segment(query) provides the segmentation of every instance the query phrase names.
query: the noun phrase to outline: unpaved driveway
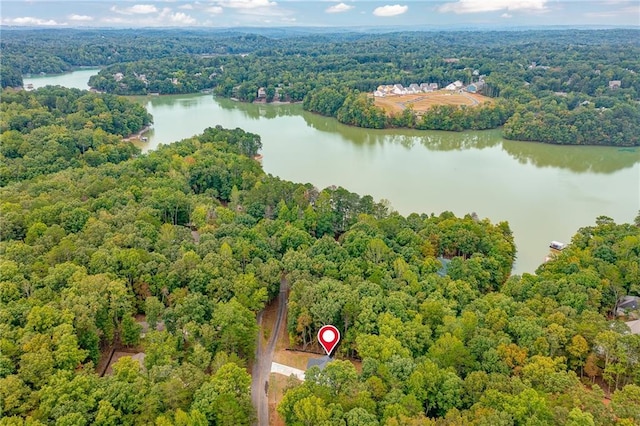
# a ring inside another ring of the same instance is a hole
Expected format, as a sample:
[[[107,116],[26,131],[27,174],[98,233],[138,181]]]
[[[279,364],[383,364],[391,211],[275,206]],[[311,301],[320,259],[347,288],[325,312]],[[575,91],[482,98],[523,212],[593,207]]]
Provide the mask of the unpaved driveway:
[[[251,387],[252,397],[252,401],[257,413],[257,426],[268,426],[269,422],[268,401],[267,397],[268,385],[268,381],[272,366],[272,360],[278,336],[285,325],[285,319],[287,311],[288,283],[286,278],[282,278],[280,284],[280,291],[277,300],[278,306],[275,324],[265,348],[262,347],[262,339],[258,335],[255,360],[252,371],[252,383]],[[262,320],[262,312],[258,317],[258,321],[261,326]]]

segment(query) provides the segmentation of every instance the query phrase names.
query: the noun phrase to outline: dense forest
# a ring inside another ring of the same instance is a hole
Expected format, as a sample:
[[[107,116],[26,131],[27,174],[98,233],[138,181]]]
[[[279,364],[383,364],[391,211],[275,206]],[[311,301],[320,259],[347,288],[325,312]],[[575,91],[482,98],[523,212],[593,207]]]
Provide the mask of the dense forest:
[[[151,117],[142,106],[125,98],[112,95],[98,95],[75,89],[71,90],[53,87],[48,87],[34,92],[4,90],[0,99],[0,132],[1,136],[0,153],[0,187],[11,182],[86,164],[94,166],[108,162],[115,163],[128,159],[139,152],[133,145],[122,141],[122,137],[139,131],[151,123]]]
[[[22,73],[61,72],[80,66],[106,66],[89,84],[100,91],[122,95],[193,93],[209,89],[219,96],[236,98],[243,101],[304,101],[305,109],[338,118],[342,123],[371,128],[400,127],[440,130],[488,129],[504,125],[504,136],[513,139],[562,144],[640,146],[640,41],[638,30],[446,32],[408,32],[384,34],[343,33],[329,34],[250,34],[235,32],[180,31],[146,31],[142,32],[93,30],[81,31],[49,31],[8,31],[2,40],[3,86],[20,86]],[[482,78],[485,83],[484,94],[500,101],[478,108],[442,106],[417,114],[409,108],[401,114],[389,116],[373,104],[370,94],[381,84],[434,82],[443,87],[457,79],[467,85]]]
[[[151,120],[145,112],[118,97],[47,87],[30,93],[2,91],[3,109],[22,112],[26,119],[3,113],[1,141],[5,181],[0,192],[0,425],[106,425],[129,424],[184,425],[248,425],[253,423],[248,367],[255,353],[258,312],[277,295],[283,277],[291,287],[287,328],[293,347],[317,348],[315,334],[322,323],[333,322],[344,335],[335,360],[322,371],[313,366],[302,384],[291,383],[277,410],[287,425],[345,425],[631,425],[640,423],[640,337],[611,316],[621,295],[640,295],[640,214],[634,224],[617,224],[605,216],[577,231],[568,248],[533,274],[509,275],[517,252],[508,223],[493,224],[472,214],[459,218],[450,213],[399,215],[386,204],[336,186],[320,189],[266,175],[253,157],[261,147],[260,136],[239,129],[209,128],[202,134],[144,154],[119,148],[121,136]],[[36,154],[49,133],[56,135],[46,149],[52,165],[25,176],[23,163]],[[113,346],[144,353],[142,360],[124,356],[103,376],[101,367]],[[103,144],[85,146],[83,129],[105,134]],[[86,155],[93,151],[103,155],[97,162]],[[131,121],[115,120],[121,113]],[[349,361],[360,361],[360,371]]]

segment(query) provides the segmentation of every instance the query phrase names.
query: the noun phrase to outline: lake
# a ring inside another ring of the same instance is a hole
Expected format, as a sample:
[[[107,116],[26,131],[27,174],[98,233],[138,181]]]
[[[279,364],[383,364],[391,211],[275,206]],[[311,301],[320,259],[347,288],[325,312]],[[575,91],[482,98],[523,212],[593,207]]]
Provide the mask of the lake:
[[[200,133],[207,127],[218,125],[231,128],[239,127],[262,136],[263,169],[268,173],[296,182],[310,182],[320,189],[335,184],[362,195],[369,194],[376,199],[388,199],[393,208],[402,214],[451,211],[459,216],[473,212],[494,222],[508,221],[513,231],[518,250],[514,273],[533,272],[549,252],[549,241],[556,240],[567,242],[580,227],[593,225],[597,216],[606,215],[618,222],[632,222],[640,207],[640,148],[582,147],[556,146],[536,143],[508,141],[502,138],[499,130],[457,133],[407,130],[369,130],[342,125],[335,120],[303,111],[300,105],[245,104],[202,94],[168,96],[136,97],[154,117],[154,128],[146,134],[150,141],[141,146],[144,151]],[[69,74],[24,79],[25,84],[32,83],[36,88],[48,84],[82,88],[95,70],[81,70]]]

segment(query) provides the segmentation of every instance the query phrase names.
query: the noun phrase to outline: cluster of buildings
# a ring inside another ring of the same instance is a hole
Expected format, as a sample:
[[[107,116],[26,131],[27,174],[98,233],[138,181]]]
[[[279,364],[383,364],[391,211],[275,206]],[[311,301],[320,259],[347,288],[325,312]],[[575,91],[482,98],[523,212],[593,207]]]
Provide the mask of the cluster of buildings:
[[[146,74],[138,74],[134,71],[134,77],[138,80],[145,84],[146,87],[149,83],[148,78],[147,80]],[[113,73],[113,77],[116,82],[121,82],[124,78],[125,77],[123,73],[119,72],[114,74]],[[179,84],[179,80],[176,78],[171,78],[171,83],[175,85]]]
[[[378,86],[377,90],[373,92],[375,97],[380,97],[399,95],[415,94],[431,92],[437,90],[439,88],[437,83],[426,83],[416,84],[414,83],[405,88],[402,84],[384,85]]]
[[[384,85],[379,86],[372,94],[376,97],[382,97],[400,95],[405,95],[427,93],[435,91],[439,89],[438,83],[426,83],[416,84],[414,83],[404,88],[402,84]],[[484,80],[480,79],[479,81],[470,84],[466,86],[459,80],[451,83],[444,87],[444,90],[461,92],[464,91],[471,93],[477,93],[481,92],[485,85]]]

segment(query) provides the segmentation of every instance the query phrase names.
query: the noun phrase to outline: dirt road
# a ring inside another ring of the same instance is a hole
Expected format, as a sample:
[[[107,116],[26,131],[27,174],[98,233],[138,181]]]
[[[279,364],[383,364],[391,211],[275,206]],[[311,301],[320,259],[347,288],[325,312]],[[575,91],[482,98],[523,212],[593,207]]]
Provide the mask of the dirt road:
[[[465,92],[461,92],[460,94],[466,98],[471,101],[471,106],[477,106],[479,103],[479,101],[475,98],[469,95],[469,94]]]
[[[257,339],[256,352],[255,360],[252,371],[252,383],[251,387],[252,397],[252,401],[257,413],[257,426],[268,426],[269,422],[268,401],[267,395],[269,378],[273,356],[278,336],[285,325],[285,320],[287,311],[288,283],[286,278],[282,278],[280,284],[280,290],[277,300],[277,317],[275,324],[265,348],[263,348],[261,336],[259,335]],[[258,322],[261,326],[262,318],[262,311],[258,317]]]

